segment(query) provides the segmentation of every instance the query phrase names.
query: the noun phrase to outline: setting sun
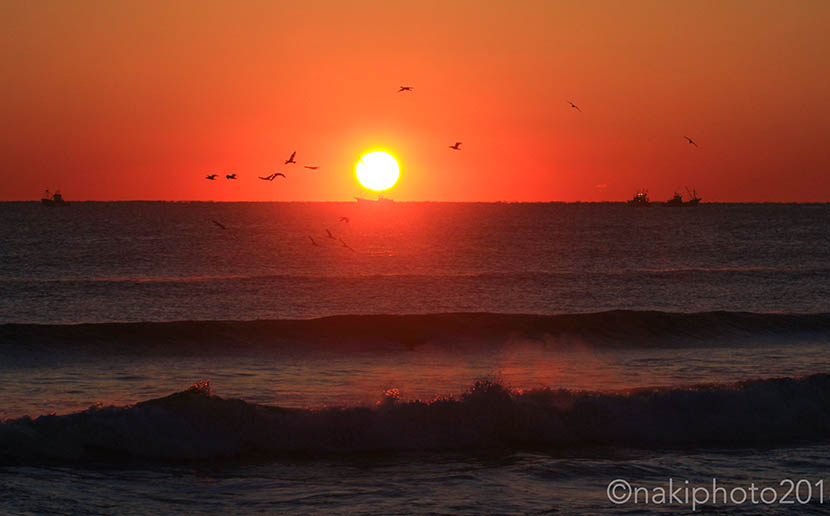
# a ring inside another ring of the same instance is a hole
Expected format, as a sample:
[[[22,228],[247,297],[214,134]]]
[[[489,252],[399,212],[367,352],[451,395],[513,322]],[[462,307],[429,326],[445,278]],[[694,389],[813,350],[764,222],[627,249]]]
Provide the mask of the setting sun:
[[[359,182],[366,188],[376,191],[386,190],[395,184],[399,176],[399,167],[397,162],[393,156],[386,152],[382,151],[374,151],[363,156],[358,162],[356,166],[356,174]]]

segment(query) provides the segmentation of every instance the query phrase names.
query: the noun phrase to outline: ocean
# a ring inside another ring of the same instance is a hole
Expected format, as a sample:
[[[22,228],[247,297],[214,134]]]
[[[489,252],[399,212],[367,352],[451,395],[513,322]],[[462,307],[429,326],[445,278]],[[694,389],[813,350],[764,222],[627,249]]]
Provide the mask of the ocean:
[[[346,203],[75,202],[65,208],[11,201],[0,205],[0,514],[216,514],[281,513],[434,514],[650,514],[724,511],[738,514],[825,513],[830,484],[830,204],[703,204],[696,208],[633,208],[620,203],[396,203],[385,205]],[[725,498],[695,503],[714,482],[728,490]],[[681,487],[676,497],[661,501],[656,495],[667,486]],[[753,485],[760,489],[745,501],[728,497]]]

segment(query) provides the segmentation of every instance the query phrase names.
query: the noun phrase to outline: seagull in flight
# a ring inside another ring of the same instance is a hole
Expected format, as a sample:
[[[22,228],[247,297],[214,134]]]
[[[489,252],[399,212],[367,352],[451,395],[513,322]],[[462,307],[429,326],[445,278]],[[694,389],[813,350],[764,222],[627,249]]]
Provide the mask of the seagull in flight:
[[[265,177],[261,176],[258,176],[260,179],[268,181],[272,181],[278,176],[285,177],[283,178],[287,177],[282,173],[277,172]]]
[[[232,174],[226,175],[226,179],[232,180],[236,180],[237,178],[236,172]]]
[[[577,105],[572,102],[568,100],[565,101],[571,106],[569,107],[571,107],[575,109],[579,112],[581,112],[581,110]]]
[[[213,223],[223,230],[227,229],[226,228],[223,224],[215,220],[212,220]]]
[[[349,223],[350,219],[347,217],[343,216],[339,218],[341,222]]]
[[[295,150],[290,156],[288,160],[285,160],[284,164],[292,164],[292,163],[296,164],[295,158],[296,152]]]
[[[211,180],[215,180],[217,176],[217,174],[211,174],[206,176],[206,179]]]
[[[307,165],[303,167],[311,170],[316,170],[320,167],[318,166],[307,166]]]
[[[693,139],[687,136],[684,136],[685,139],[687,139],[688,143],[695,146],[695,147],[699,147]]]
[[[314,238],[309,235],[309,239],[310,239],[312,245],[318,247],[322,247],[313,239]]]
[[[400,86],[400,88],[397,93],[409,91],[410,92],[414,90],[414,87],[410,86]]]
[[[342,240],[342,238],[341,238],[339,239],[338,239],[342,245],[342,247],[346,248],[352,251],[352,252],[356,252],[356,251]]]
[[[335,239],[336,239],[333,234],[332,234],[328,228],[326,229],[327,237],[334,240]]]
[[[453,145],[449,146],[448,147],[455,150],[461,150],[459,146],[463,143],[461,142],[457,142]]]

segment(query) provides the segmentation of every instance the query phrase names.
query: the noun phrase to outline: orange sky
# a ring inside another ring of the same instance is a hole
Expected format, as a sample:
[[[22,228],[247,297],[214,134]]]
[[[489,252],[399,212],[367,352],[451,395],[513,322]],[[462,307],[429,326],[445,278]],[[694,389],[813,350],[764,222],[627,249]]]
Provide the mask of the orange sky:
[[[395,154],[401,165],[401,181],[386,194],[397,200],[474,201],[623,200],[644,186],[657,201],[688,185],[711,201],[830,201],[830,1],[507,1],[247,1],[243,2],[1,1],[0,6],[0,104],[1,200],[38,199],[44,187],[60,188],[69,200],[348,200],[360,191],[353,169],[362,152],[380,146]],[[280,164],[296,149],[298,162],[321,166],[317,172]],[[205,181],[208,172],[237,172],[239,181]],[[265,184],[254,176],[283,170],[288,179]],[[414,85],[415,93],[395,93],[401,84]],[[446,148],[457,140],[465,142],[460,153]],[[684,134],[697,139],[700,149],[686,144]],[[564,99],[576,101],[583,113],[570,109]]]

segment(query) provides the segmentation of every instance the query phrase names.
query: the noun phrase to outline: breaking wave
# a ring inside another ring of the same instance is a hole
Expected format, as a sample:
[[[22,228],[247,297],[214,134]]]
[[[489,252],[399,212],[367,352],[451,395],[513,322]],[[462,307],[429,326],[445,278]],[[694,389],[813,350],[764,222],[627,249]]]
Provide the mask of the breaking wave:
[[[62,325],[0,324],[0,352],[13,348],[31,350],[60,346],[70,348],[99,345],[101,352],[117,352],[125,345],[155,347],[161,350],[176,350],[190,345],[202,350],[213,347],[224,349],[255,345],[276,346],[301,342],[308,345],[339,346],[357,345],[364,349],[373,345],[414,347],[426,343],[481,343],[516,338],[551,340],[562,346],[571,342],[626,346],[679,346],[711,343],[720,339],[822,337],[830,336],[830,313],[802,314],[728,312],[675,313],[670,312],[617,310],[598,313],[547,315],[480,313],[455,313],[408,315],[345,315],[303,320],[203,321],[71,324]]]
[[[17,463],[40,459],[79,460],[119,457],[167,461],[341,453],[487,449],[492,448],[551,448],[589,446],[673,447],[684,446],[750,446],[792,442],[824,440],[830,437],[830,374],[817,374],[801,378],[779,378],[666,389],[648,389],[622,393],[581,392],[546,389],[515,391],[493,382],[480,381],[460,397],[401,402],[394,391],[375,407],[330,408],[315,410],[272,407],[214,396],[207,381],[185,391],[124,407],[93,407],[80,413],[58,416],[25,417],[0,423],[0,462]]]

